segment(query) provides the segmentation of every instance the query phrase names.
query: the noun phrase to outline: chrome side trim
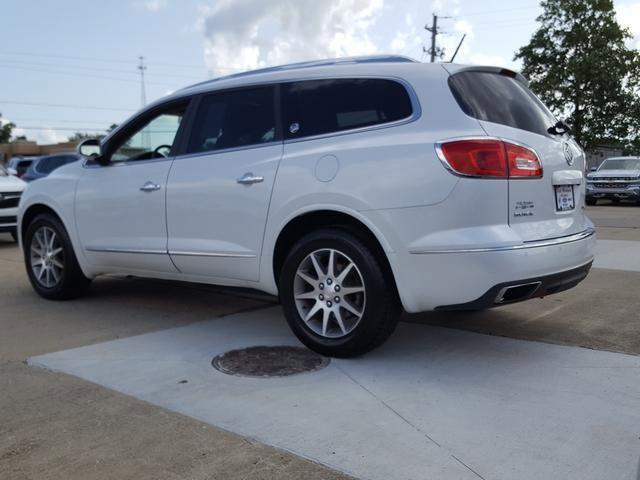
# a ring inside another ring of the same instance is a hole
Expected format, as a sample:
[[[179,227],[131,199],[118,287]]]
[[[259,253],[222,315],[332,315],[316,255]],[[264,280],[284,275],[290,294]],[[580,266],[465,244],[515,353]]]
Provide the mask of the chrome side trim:
[[[122,248],[100,247],[86,247],[85,250],[90,252],[105,253],[120,253],[143,254],[164,255],[168,254],[166,250],[142,249],[126,249]]]
[[[169,251],[169,255],[178,256],[210,257],[245,258],[256,258],[255,254],[228,253],[203,252],[193,251]]]
[[[464,253],[486,253],[506,251],[514,251],[533,248],[537,248],[567,244],[586,239],[596,234],[595,229],[588,229],[582,232],[564,237],[535,241],[529,241],[521,244],[495,247],[477,248],[454,249],[432,250],[415,250],[409,252],[412,254],[441,254]]]

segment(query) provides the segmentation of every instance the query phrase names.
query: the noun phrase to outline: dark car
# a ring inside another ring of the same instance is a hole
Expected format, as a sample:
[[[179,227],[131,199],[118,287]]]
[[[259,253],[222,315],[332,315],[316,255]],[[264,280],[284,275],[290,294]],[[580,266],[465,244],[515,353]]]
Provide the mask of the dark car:
[[[56,154],[37,158],[32,162],[27,171],[22,178],[23,180],[28,182],[42,178],[47,176],[56,169],[62,166],[79,160],[84,157],[74,153],[65,153],[63,154]]]
[[[17,156],[10,159],[6,166],[10,173],[14,174],[19,177],[22,177],[27,171],[35,159],[39,157],[29,157]]]

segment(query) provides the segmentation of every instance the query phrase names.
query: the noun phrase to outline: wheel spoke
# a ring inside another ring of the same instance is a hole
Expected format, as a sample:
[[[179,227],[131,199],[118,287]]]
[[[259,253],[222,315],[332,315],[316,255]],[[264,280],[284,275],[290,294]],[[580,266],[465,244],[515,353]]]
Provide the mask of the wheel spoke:
[[[54,266],[60,268],[58,269],[63,269],[64,267],[63,263],[58,260],[59,259],[53,258],[52,257],[51,262]]]
[[[317,300],[315,304],[314,305],[309,311],[306,316],[304,320],[307,322],[322,308],[322,303],[318,301]]]
[[[340,273],[337,277],[336,280],[337,283],[341,284],[354,267],[354,265],[351,261]]]
[[[346,300],[345,299],[341,305],[341,307],[358,317],[362,317],[362,312],[359,311],[352,305]]]
[[[45,273],[46,269],[47,268],[43,265],[37,273],[38,279],[41,280],[44,273]]]
[[[59,276],[54,267],[53,266],[50,270],[52,276],[55,284],[56,283],[59,281]]]
[[[56,236],[55,232],[51,231],[50,231],[48,248],[51,250],[53,247],[56,240]]]
[[[317,279],[318,279],[322,278],[325,274],[318,262],[316,258],[315,253],[312,253],[310,256],[311,261],[315,270]]]
[[[38,230],[34,236],[34,237],[38,244],[40,248],[40,252],[44,252],[45,248],[46,249],[43,238],[43,232],[42,230]]]
[[[336,321],[341,330],[343,335],[346,335],[347,332],[345,328],[340,309],[339,308],[334,311],[334,315],[336,319]]]
[[[56,257],[57,255],[63,251],[62,247],[58,247],[52,251],[52,257]]]
[[[335,258],[335,250],[331,249],[329,253],[328,265],[327,270],[327,276],[330,278],[335,278],[334,270]]]
[[[298,300],[315,299],[317,295],[317,293],[314,289],[313,291],[301,293],[295,295],[295,299]]]
[[[297,275],[304,280],[304,281],[313,286],[317,283],[317,279],[314,279],[304,272],[297,270]]]
[[[331,312],[328,308],[323,310],[322,331],[322,336],[326,336],[330,316]]]
[[[343,296],[351,295],[357,293],[361,293],[365,291],[364,287],[360,286],[361,287],[344,287],[342,288],[342,292]]]

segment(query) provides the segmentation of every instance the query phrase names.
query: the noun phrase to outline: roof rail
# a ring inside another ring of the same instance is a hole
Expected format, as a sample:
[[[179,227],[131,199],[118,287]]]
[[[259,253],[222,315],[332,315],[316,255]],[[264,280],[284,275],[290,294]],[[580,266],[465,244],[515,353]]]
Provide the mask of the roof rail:
[[[208,84],[222,80],[237,78],[259,74],[298,69],[325,66],[344,64],[375,63],[418,63],[417,60],[405,56],[397,55],[374,55],[370,56],[347,57],[294,63],[252,70],[223,76],[197,83],[183,88],[182,90]]]

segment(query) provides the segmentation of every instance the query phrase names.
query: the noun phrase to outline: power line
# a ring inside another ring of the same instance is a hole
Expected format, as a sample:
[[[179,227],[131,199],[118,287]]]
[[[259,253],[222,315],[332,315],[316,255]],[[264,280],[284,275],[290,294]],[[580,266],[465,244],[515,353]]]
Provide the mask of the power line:
[[[28,67],[6,65],[0,64],[4,68],[21,70],[47,74],[62,75],[78,77],[94,78],[98,79],[119,81],[133,83],[137,83],[139,81],[131,78],[111,77],[112,76],[95,75],[83,73],[68,72],[51,70]],[[158,82],[149,82],[149,84],[173,88],[178,88],[175,84],[171,84]]]
[[[58,108],[72,108],[83,109],[98,110],[121,111],[127,111],[131,112],[135,110],[128,108],[105,107],[99,106],[75,105],[67,104],[53,104],[49,103],[29,102],[18,101],[8,100],[0,100],[0,104],[14,104],[19,105],[40,106]]]

